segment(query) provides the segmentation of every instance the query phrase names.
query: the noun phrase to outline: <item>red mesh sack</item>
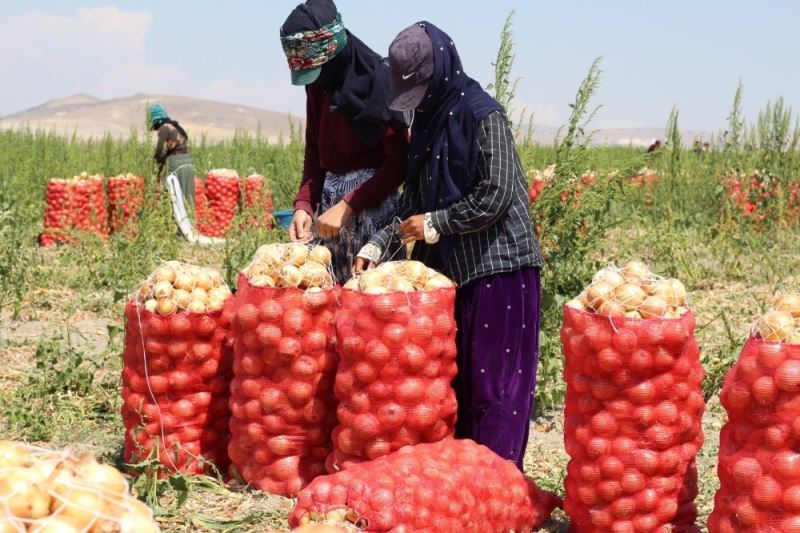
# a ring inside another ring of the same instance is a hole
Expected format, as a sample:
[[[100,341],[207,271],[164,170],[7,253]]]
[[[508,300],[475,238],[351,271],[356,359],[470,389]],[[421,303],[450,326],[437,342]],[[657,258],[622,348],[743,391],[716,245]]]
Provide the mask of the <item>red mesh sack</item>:
[[[234,302],[218,273],[197,268],[194,278],[174,263],[167,263],[156,271],[126,306],[125,347],[123,355],[122,390],[123,399],[122,414],[125,430],[124,459],[132,465],[155,456],[169,470],[193,474],[211,471],[211,464],[224,471],[228,467],[227,448],[229,441],[229,386],[232,375],[232,341],[229,331]],[[209,272],[216,287],[207,290],[208,278],[202,277]],[[206,304],[202,306],[202,292],[207,293]],[[175,286],[171,292],[166,291],[168,286]],[[190,299],[187,304],[184,299],[187,293]]]
[[[446,439],[438,442],[404,447],[396,452],[373,461],[358,464],[338,473],[318,478],[299,494],[297,504],[289,519],[291,527],[311,522],[328,522],[353,523],[360,531],[377,532],[468,532],[483,533],[530,532],[536,530],[546,522],[559,501],[553,494],[540,489],[510,462],[501,458],[486,447],[469,440]]]
[[[325,473],[325,460],[331,450],[330,435],[336,420],[336,404],[333,392],[336,364],[334,330],[335,290],[304,290],[253,285],[243,273],[239,278],[233,325],[234,339],[234,379],[231,385],[231,427],[232,437],[229,452],[233,467],[243,480],[262,490],[286,496],[295,495],[315,477]]]
[[[92,233],[101,236],[108,235],[106,200],[101,176],[89,176],[85,173],[69,180],[55,179],[49,181],[45,198],[46,206],[44,216],[44,226],[45,230],[40,236],[40,246],[50,246],[60,242],[69,242],[74,238],[75,230]]]
[[[110,219],[110,233],[115,233],[123,231],[127,233],[134,233],[138,222],[138,215],[144,203],[144,177],[129,174],[108,178],[107,189]]]
[[[564,437],[566,450],[570,457],[565,484],[566,492],[564,508],[570,517],[574,532],[667,531],[695,532],[697,483],[695,457],[703,442],[701,420],[704,409],[702,390],[703,369],[699,361],[699,349],[694,336],[695,321],[691,311],[686,310],[679,318],[657,318],[607,317],[566,306],[564,310],[564,322],[560,333],[566,360],[565,375],[567,383]]]
[[[793,532],[800,531],[800,387],[800,294],[777,297],[773,310],[768,311],[756,324],[736,363],[726,374],[720,398],[729,418],[721,430],[718,467],[720,487],[715,497],[715,506],[707,524],[711,533],[756,531]]]
[[[254,174],[245,178],[243,189],[244,193],[243,202],[243,208],[248,215],[245,221],[248,227],[254,228],[263,227],[266,229],[271,229],[273,225],[273,201],[269,187],[269,183],[263,176]]]
[[[210,171],[205,179],[204,190],[205,205],[201,216],[196,217],[198,221],[197,228],[201,234],[214,237],[224,237],[230,227],[232,221],[236,214],[239,200],[240,182],[238,175],[235,171],[222,169]]]
[[[337,414],[339,423],[333,433],[334,451],[328,461],[328,472],[347,468],[355,463],[380,457],[408,445],[436,442],[453,435],[457,409],[456,396],[450,384],[457,372],[454,310],[455,288],[409,292],[394,291],[384,294],[368,294],[344,288],[336,321],[337,349],[340,359],[336,378],[335,393],[339,401]]]

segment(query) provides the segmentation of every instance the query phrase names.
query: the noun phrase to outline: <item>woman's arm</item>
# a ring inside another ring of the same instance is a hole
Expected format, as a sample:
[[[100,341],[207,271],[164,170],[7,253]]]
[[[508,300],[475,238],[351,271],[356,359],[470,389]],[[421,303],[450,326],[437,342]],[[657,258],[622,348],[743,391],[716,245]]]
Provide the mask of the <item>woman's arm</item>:
[[[170,131],[167,125],[165,124],[158,129],[157,144],[154,156],[154,159],[159,166],[162,169],[167,159],[166,146]]]
[[[380,205],[384,200],[401,186],[405,180],[408,151],[408,128],[390,125],[387,131],[383,142],[384,158],[383,164],[379,167],[371,178],[345,196],[344,199],[354,212],[357,212]]]
[[[478,232],[493,224],[508,210],[513,196],[512,192],[519,164],[512,133],[505,117],[501,114],[496,112],[489,115],[481,124],[478,139],[480,147],[477,172],[477,183],[469,193],[460,200],[447,207],[430,213],[431,224],[436,232],[446,235]]]
[[[363,248],[359,251],[358,256],[372,263],[378,263],[387,259],[386,255],[388,251],[401,244],[401,239],[399,229],[400,224],[408,217],[417,212],[419,208],[417,200],[419,195],[413,186],[409,187],[409,183],[406,183],[393,216],[393,221],[375,234]]]

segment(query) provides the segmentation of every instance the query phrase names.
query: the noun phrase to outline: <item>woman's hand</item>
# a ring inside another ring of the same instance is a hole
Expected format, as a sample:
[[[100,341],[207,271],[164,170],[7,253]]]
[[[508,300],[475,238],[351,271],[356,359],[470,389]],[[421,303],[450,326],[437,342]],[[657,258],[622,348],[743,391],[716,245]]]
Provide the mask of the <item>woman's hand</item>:
[[[305,211],[301,209],[297,209],[294,213],[289,229],[290,239],[295,242],[299,241],[304,242],[312,239],[311,227],[313,221],[311,216]]]
[[[317,220],[317,231],[318,237],[325,239],[336,237],[352,218],[353,212],[352,208],[343,199],[319,216]]]
[[[424,222],[425,214],[418,214],[409,218],[400,224],[399,231],[402,236],[402,242],[405,244],[425,239],[424,230]]]

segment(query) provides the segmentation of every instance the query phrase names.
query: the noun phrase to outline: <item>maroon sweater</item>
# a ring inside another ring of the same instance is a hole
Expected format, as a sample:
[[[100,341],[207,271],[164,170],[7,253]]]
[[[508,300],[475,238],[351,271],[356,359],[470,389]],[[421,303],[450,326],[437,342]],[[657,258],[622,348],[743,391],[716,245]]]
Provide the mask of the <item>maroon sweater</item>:
[[[378,205],[405,181],[408,147],[408,130],[393,124],[388,128],[382,144],[370,147],[361,142],[353,131],[345,117],[330,110],[330,99],[322,89],[313,84],[306,87],[307,103],[305,157],[302,181],[294,201],[295,208],[314,214],[319,204],[326,172],[341,174],[360,169],[369,168],[377,169],[374,176],[349,194],[344,199],[354,211],[358,212]]]

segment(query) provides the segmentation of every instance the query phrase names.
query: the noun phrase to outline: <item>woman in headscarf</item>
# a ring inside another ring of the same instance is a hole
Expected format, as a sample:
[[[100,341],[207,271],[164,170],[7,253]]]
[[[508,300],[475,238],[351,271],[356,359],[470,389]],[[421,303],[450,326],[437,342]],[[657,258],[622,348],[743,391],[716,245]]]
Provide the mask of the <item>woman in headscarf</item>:
[[[316,218],[316,234],[332,252],[334,272],[338,281],[344,283],[349,277],[357,252],[377,230],[387,224],[396,204],[398,188],[405,178],[408,144],[407,129],[401,113],[392,113],[387,106],[388,86],[388,66],[379,56],[345,28],[332,0],[309,0],[293,10],[281,28],[281,42],[291,70],[292,84],[305,85],[307,98],[305,158],[302,180],[294,201],[295,211],[290,228],[291,240],[304,241],[312,238],[312,224]]]
[[[390,108],[414,112],[409,153],[409,170],[396,215],[400,220],[378,232],[360,252],[355,267],[357,271],[387,259],[387,252],[396,241],[414,242],[412,257],[444,273],[457,283],[456,311],[459,373],[453,383],[458,399],[457,437],[473,439],[516,463],[520,470],[527,443],[536,377],[540,307],[540,267],[544,264],[529,216],[526,182],[504,110],[479,84],[464,73],[457,50],[449,36],[428,22],[417,23],[400,33],[391,45],[389,59],[391,75]]]
[[[158,139],[154,159],[158,165],[158,175],[164,178],[164,169],[166,165],[167,174],[175,174],[178,180],[185,203],[190,206],[195,206],[195,174],[191,156],[188,149],[188,135],[182,126],[177,121],[170,119],[165,110],[160,104],[151,104],[149,110],[152,131],[158,131]]]

